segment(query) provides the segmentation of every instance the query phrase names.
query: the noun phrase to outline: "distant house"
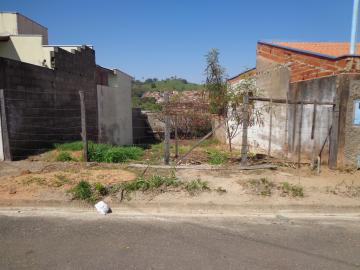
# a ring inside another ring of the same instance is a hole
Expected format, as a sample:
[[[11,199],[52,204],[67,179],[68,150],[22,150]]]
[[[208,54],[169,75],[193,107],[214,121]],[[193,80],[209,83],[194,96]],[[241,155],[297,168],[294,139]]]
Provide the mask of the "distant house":
[[[264,126],[250,128],[249,135],[250,149],[266,152],[269,150],[269,141],[271,135],[271,154],[277,156],[286,156],[295,160],[300,155],[302,159],[313,160],[321,154],[322,160],[328,162],[331,167],[350,165],[360,166],[360,130],[358,121],[360,98],[360,46],[357,50],[358,55],[348,55],[349,44],[344,42],[264,42],[260,41],[257,45],[256,62],[256,75],[254,69],[230,79],[229,84],[234,86],[246,76],[256,76],[256,84],[262,90],[264,98],[273,99],[272,114],[272,126],[270,134],[270,120],[269,109],[265,110],[264,117]],[[241,133],[234,139],[236,146],[241,147]],[[269,102],[256,101],[257,106],[269,107]]]
[[[132,77],[118,70],[103,69],[106,71],[101,73],[102,68],[96,65],[95,52],[92,46],[84,45],[48,45],[48,28],[18,13],[6,12],[0,12],[0,86],[4,97],[1,101],[0,134],[0,160],[5,159],[9,160],[25,158],[30,155],[44,151],[52,147],[54,143],[60,143],[69,141],[80,140],[81,126],[79,91],[83,91],[85,96],[87,134],[89,140],[118,144],[132,144],[131,84]],[[98,76],[98,70],[102,76]]]

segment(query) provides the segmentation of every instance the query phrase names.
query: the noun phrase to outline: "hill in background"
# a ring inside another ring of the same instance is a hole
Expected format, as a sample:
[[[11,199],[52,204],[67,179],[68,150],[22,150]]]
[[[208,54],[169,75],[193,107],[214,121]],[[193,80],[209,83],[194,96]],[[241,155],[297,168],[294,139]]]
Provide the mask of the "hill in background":
[[[204,86],[200,84],[191,83],[186,80],[181,78],[172,77],[164,80],[159,80],[155,78],[153,79],[148,79],[142,82],[142,81],[137,80],[133,82],[132,91],[132,96],[140,97],[146,92],[151,92],[158,91],[163,92],[167,90],[170,91],[180,91],[178,92],[186,91],[203,90]]]

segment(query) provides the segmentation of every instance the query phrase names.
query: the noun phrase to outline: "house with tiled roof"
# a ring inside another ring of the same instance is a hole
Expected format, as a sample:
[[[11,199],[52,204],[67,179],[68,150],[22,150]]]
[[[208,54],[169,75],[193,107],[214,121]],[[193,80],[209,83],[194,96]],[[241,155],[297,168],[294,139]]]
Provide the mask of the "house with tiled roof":
[[[349,42],[294,42],[276,41],[270,42],[258,41],[256,51],[256,70],[251,70],[247,73],[242,73],[228,80],[229,85],[234,85],[249,75],[256,77],[256,84],[262,91],[262,101],[258,100],[255,106],[264,107],[264,125],[250,128],[249,133],[249,150],[267,152],[274,156],[280,156],[289,158],[295,161],[308,161],[315,162],[319,157],[322,163],[327,163],[332,168],[351,165],[360,167],[360,113],[360,46],[357,47],[356,54],[349,55]],[[242,146],[241,133],[233,140],[238,147]]]

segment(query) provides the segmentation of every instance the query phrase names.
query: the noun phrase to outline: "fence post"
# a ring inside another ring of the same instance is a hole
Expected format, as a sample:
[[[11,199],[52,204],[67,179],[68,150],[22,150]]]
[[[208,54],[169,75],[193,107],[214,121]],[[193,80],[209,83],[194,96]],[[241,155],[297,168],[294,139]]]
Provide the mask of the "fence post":
[[[177,159],[179,156],[178,139],[178,117],[179,116],[175,115],[175,158]]]
[[[86,120],[86,109],[85,104],[84,93],[83,91],[79,91],[80,98],[81,112],[81,126],[82,130],[81,134],[83,145],[83,159],[86,163],[88,160],[88,143],[87,139]]]
[[[300,116],[299,127],[298,144],[298,168],[302,167],[301,166],[300,164],[301,160],[301,141],[302,131],[303,115],[303,108],[304,104],[302,99],[301,101]]]
[[[6,108],[4,93],[4,89],[0,89],[0,109],[1,107],[0,115],[1,119],[0,123],[1,127],[0,127],[2,132],[3,146],[4,160],[12,160],[10,148],[9,137],[7,121]]]
[[[164,145],[164,161],[165,165],[169,165],[170,159],[170,118],[168,110],[169,108],[169,92],[165,92],[164,94],[165,108],[165,123],[164,140],[165,138]]]
[[[272,97],[270,97],[269,109],[270,119],[269,135],[268,152],[268,157],[272,156],[271,155],[271,151],[272,137],[272,130],[273,114],[272,110],[273,104]]]
[[[316,124],[317,106],[317,102],[315,99],[313,109],[312,123],[311,138],[313,140],[312,161],[312,167],[315,168],[317,160],[316,151],[316,145],[315,132]]]
[[[288,139],[288,130],[289,122],[288,124],[289,118],[288,112],[289,104],[289,92],[287,92],[286,99],[286,103],[285,114],[286,112],[285,119],[285,127],[284,142],[284,146],[285,156],[288,157],[289,148]]]
[[[248,145],[248,134],[249,116],[248,107],[249,101],[249,97],[247,93],[246,93],[243,98],[243,109],[244,117],[242,134],[242,138],[241,157],[241,165],[245,166],[247,165]]]

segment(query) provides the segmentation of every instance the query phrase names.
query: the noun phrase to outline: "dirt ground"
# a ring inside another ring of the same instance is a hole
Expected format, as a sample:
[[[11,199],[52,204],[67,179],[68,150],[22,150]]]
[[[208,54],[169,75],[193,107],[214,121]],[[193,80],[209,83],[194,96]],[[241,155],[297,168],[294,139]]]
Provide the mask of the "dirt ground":
[[[276,170],[265,170],[239,171],[236,166],[229,166],[225,169],[219,170],[206,170],[186,169],[176,170],[176,176],[183,181],[190,181],[196,179],[207,181],[211,190],[193,196],[184,191],[148,193],[138,192],[131,194],[131,202],[180,203],[180,204],[197,203],[232,205],[261,205],[282,206],[291,205],[349,207],[360,207],[360,171],[347,172],[333,171],[325,169],[318,175],[305,166],[301,170],[285,167],[280,167]],[[58,201],[67,202],[71,201],[71,197],[66,191],[81,180],[86,180],[91,183],[100,182],[104,184],[113,184],[121,182],[134,180],[143,170],[128,169],[127,165],[68,162],[18,161],[20,162],[0,162],[0,202],[5,203],[20,201],[32,201],[37,202]],[[247,187],[248,182],[263,179],[275,185],[280,185],[284,182],[302,187],[304,197],[283,196],[275,187],[272,191],[271,196],[263,196],[255,193]],[[145,175],[170,175],[169,170],[153,169],[148,169]],[[104,200],[113,203],[120,203],[117,197],[109,197]]]
[[[75,162],[55,162],[23,161],[17,162],[0,162],[0,201],[17,200],[32,201],[30,200],[41,201],[70,201],[71,197],[66,192],[78,182],[82,180],[86,180],[90,183],[94,183],[99,182],[105,185],[134,180],[136,178],[136,174],[128,170],[124,170],[122,165],[99,164],[93,163],[86,164]]]

